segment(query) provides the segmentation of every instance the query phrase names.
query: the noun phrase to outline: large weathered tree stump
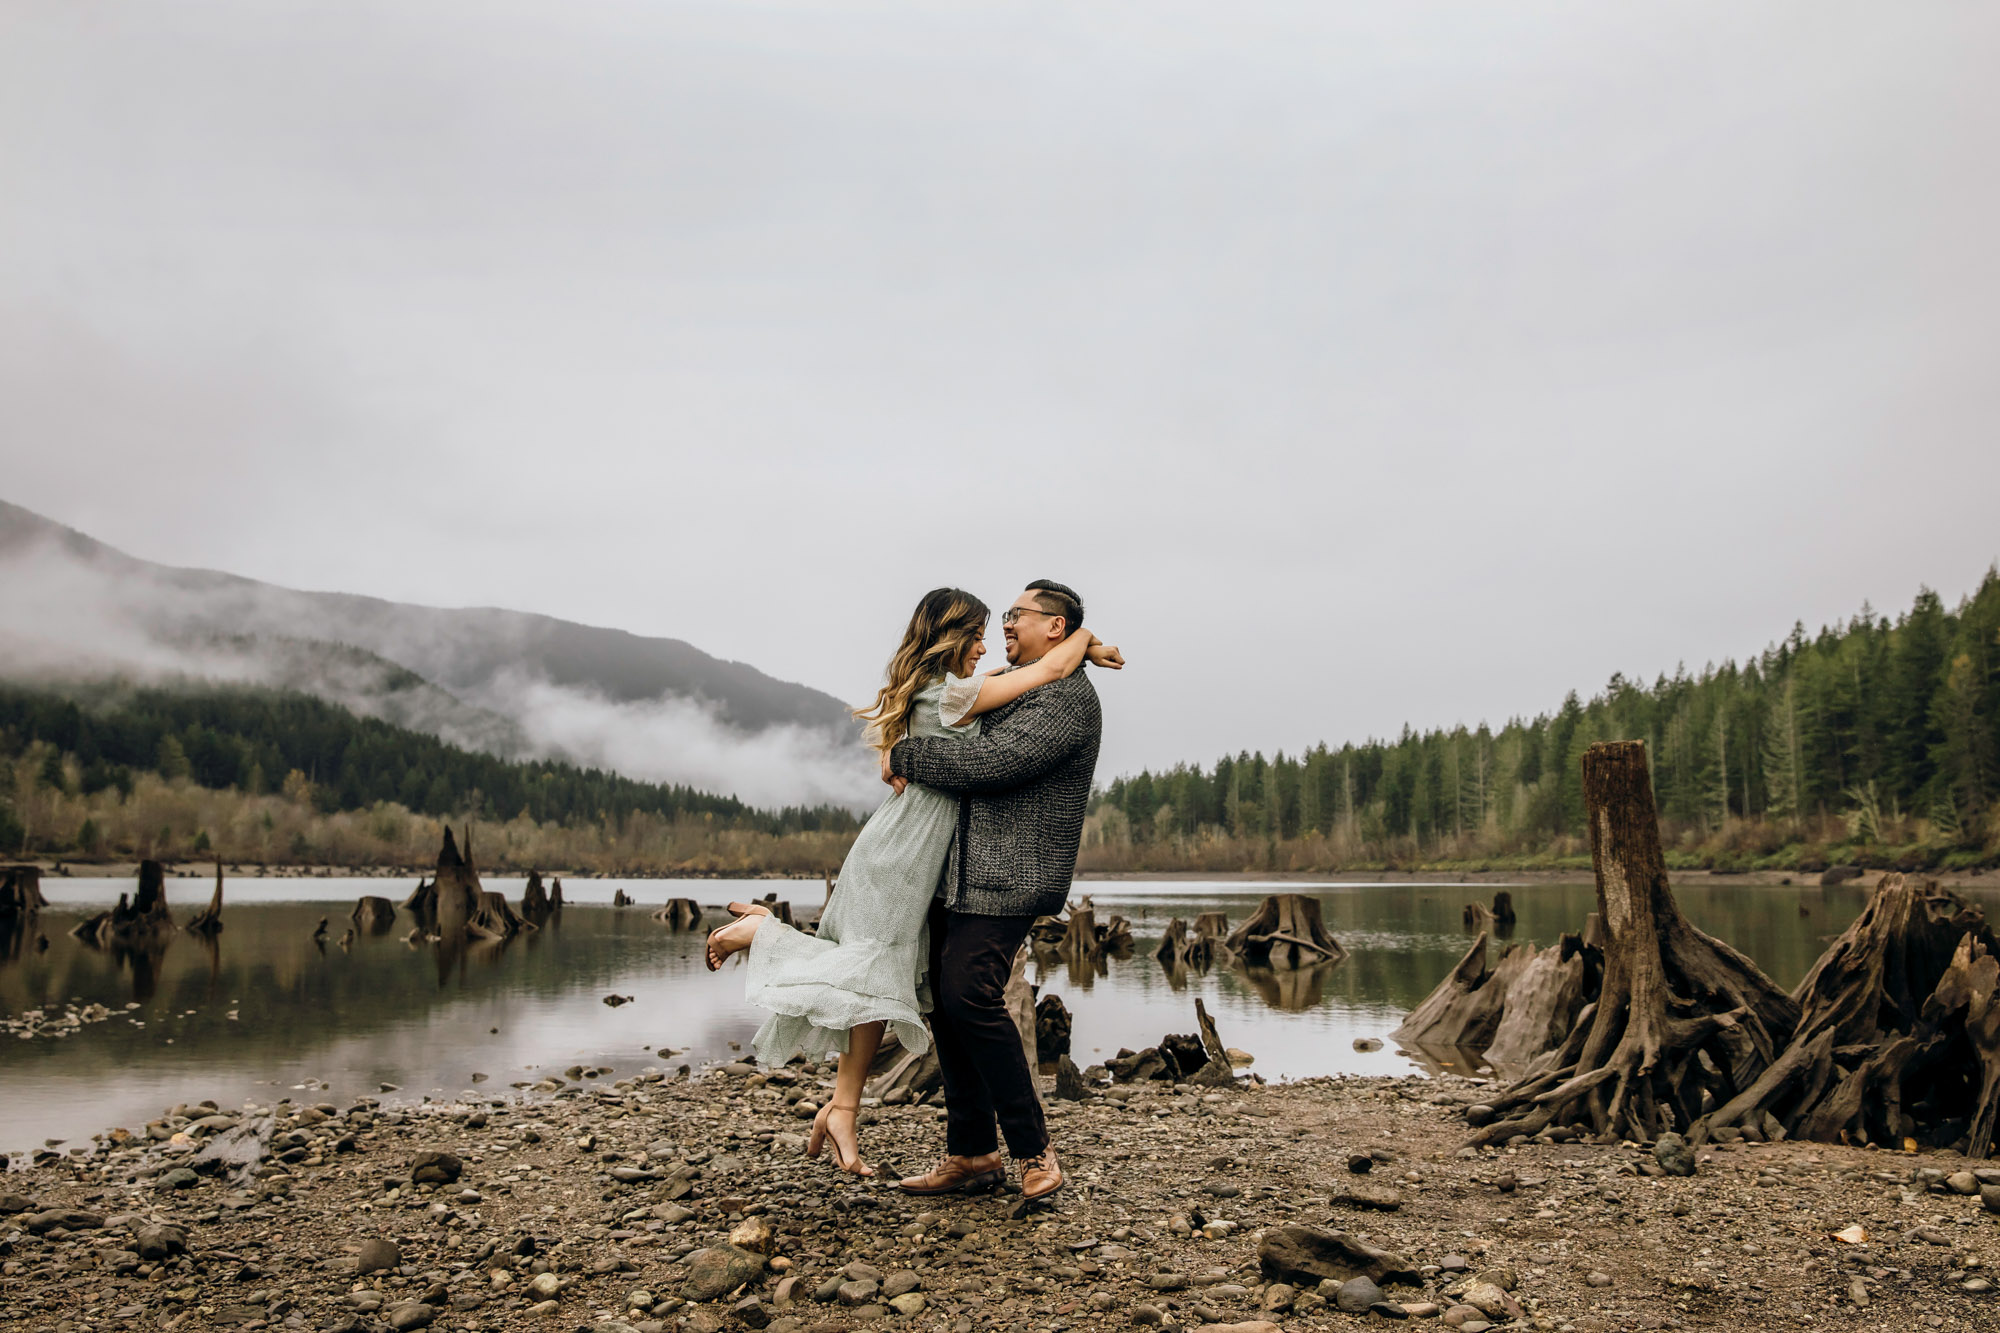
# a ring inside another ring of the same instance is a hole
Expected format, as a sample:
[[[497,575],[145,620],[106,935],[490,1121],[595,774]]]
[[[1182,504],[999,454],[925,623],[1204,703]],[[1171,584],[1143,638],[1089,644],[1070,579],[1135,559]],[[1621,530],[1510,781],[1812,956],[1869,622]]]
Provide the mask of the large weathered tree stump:
[[[1743,954],[1695,928],[1683,918],[1668,884],[1644,745],[1638,741],[1593,744],[1582,759],[1583,783],[1604,942],[1604,974],[1599,999],[1583,1012],[1545,1071],[1522,1080],[1493,1102],[1496,1118],[1473,1136],[1472,1143],[1498,1142],[1555,1124],[1577,1125],[1600,1137],[1648,1142],[1667,1130],[1687,1130],[1705,1113],[1751,1087],[1779,1053],[1795,1026],[1800,1008]]]
[[[224,872],[222,863],[217,860],[215,885],[209,905],[189,920],[185,929],[196,935],[211,936],[220,932],[223,928],[222,916],[224,885]]]
[[[1345,959],[1347,954],[1322,923],[1320,902],[1315,898],[1294,894],[1268,895],[1255,913],[1224,941],[1230,950],[1252,961],[1278,969],[1292,969]]]
[[[1397,1042],[1437,1052],[1480,1051],[1493,1039],[1503,1016],[1508,989],[1525,964],[1515,949],[1506,951],[1498,968],[1488,965],[1488,936],[1482,932],[1460,961],[1389,1037]]]
[[[1864,911],[1830,947],[1793,994],[1803,1011],[1788,1044],[1756,1082],[1714,1109],[1694,1129],[1696,1142],[1730,1126],[1761,1130],[1774,1123],[1793,1138],[1900,1146],[1907,1140],[1981,1157],[1991,1155],[2000,1063],[2000,1016],[1995,1010],[1996,941],[1979,908],[1930,883],[1894,874],[1884,877]]]
[[[1534,1072],[1540,1058],[1558,1048],[1586,1004],[1596,998],[1602,975],[1602,953],[1595,936],[1597,916],[1591,915],[1583,937],[1564,935],[1558,943],[1538,951],[1529,945],[1509,946],[1496,966],[1488,964],[1488,936],[1482,933],[1458,964],[1390,1036],[1442,1063],[1462,1064],[1464,1055],[1477,1055],[1505,1077]]]

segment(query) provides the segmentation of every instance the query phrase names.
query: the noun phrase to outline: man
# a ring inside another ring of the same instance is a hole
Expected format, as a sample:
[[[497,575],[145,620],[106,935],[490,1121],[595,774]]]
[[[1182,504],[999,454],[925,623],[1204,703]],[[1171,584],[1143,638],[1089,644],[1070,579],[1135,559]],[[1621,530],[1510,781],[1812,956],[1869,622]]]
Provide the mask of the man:
[[[899,1182],[908,1193],[926,1195],[993,1187],[1005,1178],[995,1123],[1019,1169],[1024,1199],[1046,1198],[1064,1184],[1022,1042],[1003,1000],[1013,961],[1036,917],[1061,912],[1069,893],[1101,735],[1100,701],[1084,670],[988,712],[976,739],[906,738],[883,757],[884,780],[907,779],[960,797],[957,832],[930,920],[930,977],[936,1003],[931,1020],[947,1102],[947,1154],[932,1172]],[[1037,580],[1001,616],[1009,668],[1029,665],[1083,626],[1084,606],[1074,591],[1057,582]]]

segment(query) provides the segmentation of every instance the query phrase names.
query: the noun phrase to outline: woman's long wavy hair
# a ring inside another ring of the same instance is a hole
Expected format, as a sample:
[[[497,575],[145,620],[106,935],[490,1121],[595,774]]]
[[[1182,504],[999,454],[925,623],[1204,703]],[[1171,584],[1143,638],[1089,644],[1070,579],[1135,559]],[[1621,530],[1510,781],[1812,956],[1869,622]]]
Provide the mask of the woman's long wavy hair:
[[[888,667],[886,682],[869,708],[854,710],[854,715],[867,723],[866,741],[877,750],[887,750],[906,736],[915,695],[928,684],[959,668],[973,645],[983,639],[990,614],[988,606],[975,595],[957,588],[939,588],[925,594],[914,612],[902,640]]]

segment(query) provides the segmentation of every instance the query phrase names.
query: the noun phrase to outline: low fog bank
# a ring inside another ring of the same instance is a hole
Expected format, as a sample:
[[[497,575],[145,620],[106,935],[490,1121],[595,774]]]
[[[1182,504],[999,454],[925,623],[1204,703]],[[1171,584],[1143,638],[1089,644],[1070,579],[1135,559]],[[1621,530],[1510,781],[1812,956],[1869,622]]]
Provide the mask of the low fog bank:
[[[611,699],[597,689],[553,682],[537,671],[507,664],[508,644],[433,643],[428,655],[488,653],[484,667],[453,691],[441,687],[394,656],[349,644],[337,619],[312,616],[301,595],[228,576],[150,566],[104,549],[41,539],[0,545],[0,677],[49,684],[73,684],[116,677],[163,688],[215,682],[294,690],[320,697],[355,712],[505,758],[548,758],[736,797],[758,807],[837,805],[859,810],[872,807],[881,795],[872,760],[853,729],[780,724],[751,729],[732,725],[712,700],[672,695],[636,701]]]

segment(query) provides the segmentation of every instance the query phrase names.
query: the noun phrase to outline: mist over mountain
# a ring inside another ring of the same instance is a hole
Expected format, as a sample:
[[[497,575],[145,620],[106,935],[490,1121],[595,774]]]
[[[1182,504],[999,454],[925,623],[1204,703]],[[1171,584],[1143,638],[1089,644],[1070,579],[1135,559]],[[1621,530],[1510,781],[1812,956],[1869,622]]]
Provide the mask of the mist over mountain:
[[[878,787],[845,704],[829,695],[708,654],[690,644],[497,608],[435,609],[350,594],[296,591],[225,573],[152,564],[13,504],[0,503],[0,675],[53,682],[122,675],[157,681],[187,678],[245,682],[299,690],[452,742],[510,758],[549,757],[736,796],[755,805],[871,804]]]

